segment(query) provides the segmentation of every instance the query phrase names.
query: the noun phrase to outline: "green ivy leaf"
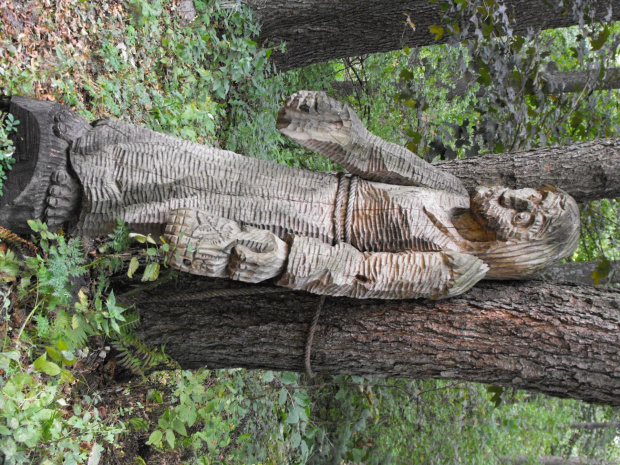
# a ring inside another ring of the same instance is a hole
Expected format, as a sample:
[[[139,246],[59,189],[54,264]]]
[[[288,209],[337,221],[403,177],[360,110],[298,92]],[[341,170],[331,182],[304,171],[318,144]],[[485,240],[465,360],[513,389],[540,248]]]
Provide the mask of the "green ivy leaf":
[[[495,408],[497,408],[501,405],[502,401],[502,397],[506,389],[503,387],[490,385],[486,387],[486,389],[491,395],[490,401],[494,404]]]
[[[281,376],[280,380],[283,384],[288,385],[286,384],[291,384],[297,381],[297,374],[292,372],[286,372]]]
[[[136,257],[132,257],[131,261],[130,262],[127,274],[128,278],[132,278],[135,272],[139,267],[139,261]]]
[[[285,421],[285,423],[292,424],[297,424],[299,421],[299,416],[296,410],[297,409],[292,409],[289,413]]]
[[[407,69],[403,69],[400,73],[400,77],[403,81],[408,82],[413,80],[414,76],[413,72]]]
[[[61,362],[62,360],[62,355],[57,350],[52,347],[46,346],[48,347],[45,347],[47,354],[50,358],[51,359],[56,362]]]
[[[444,33],[444,28],[440,26],[436,25],[432,25],[428,27],[430,32],[435,35],[435,40],[437,41],[441,39],[443,37]]]
[[[160,444],[162,439],[162,432],[159,430],[154,430],[149,437],[148,441],[145,443],[148,445],[154,445],[156,446]]]
[[[159,275],[160,267],[159,263],[150,263],[145,269],[142,279],[143,283],[145,281],[155,281]]]
[[[595,39],[591,39],[591,44],[593,52],[594,51],[596,51],[603,47],[603,46],[608,39],[610,35],[611,31],[610,27],[607,24],[603,29],[598,35]]]
[[[47,357],[45,353],[35,360],[34,364],[34,368],[38,371],[40,371],[50,376],[55,376],[61,373],[61,368],[55,363],[47,361]]]
[[[599,285],[601,280],[609,275],[611,268],[611,264],[609,260],[603,259],[598,265],[594,272],[592,273],[591,277],[594,281],[594,285]]]
[[[166,440],[171,448],[174,448],[175,442],[175,438],[173,430],[169,429],[167,429],[165,433]]]
[[[292,448],[298,448],[301,443],[301,438],[302,440],[300,433],[297,431],[293,431],[289,439]]]
[[[178,419],[176,419],[172,422],[172,426],[174,430],[175,431],[179,434],[183,436],[187,436],[187,432],[185,427],[182,421]]]

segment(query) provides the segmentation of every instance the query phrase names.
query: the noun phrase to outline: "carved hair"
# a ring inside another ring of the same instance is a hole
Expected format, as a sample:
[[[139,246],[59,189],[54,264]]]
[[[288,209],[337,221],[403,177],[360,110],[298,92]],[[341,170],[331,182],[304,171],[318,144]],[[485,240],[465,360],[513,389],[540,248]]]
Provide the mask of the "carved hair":
[[[574,199],[560,189],[549,185],[543,188],[558,195],[558,201],[556,207],[542,215],[538,214],[528,231],[521,234],[508,234],[513,237],[500,237],[484,251],[475,255],[489,265],[490,269],[486,276],[487,279],[516,279],[526,277],[535,273],[553,263],[570,256],[578,246],[580,230],[580,215],[578,206]]]

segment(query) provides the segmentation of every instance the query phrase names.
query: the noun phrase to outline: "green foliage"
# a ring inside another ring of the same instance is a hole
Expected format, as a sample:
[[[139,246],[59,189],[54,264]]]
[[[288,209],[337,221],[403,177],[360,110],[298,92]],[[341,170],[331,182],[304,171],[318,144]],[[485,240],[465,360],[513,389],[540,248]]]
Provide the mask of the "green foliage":
[[[89,320],[97,316],[92,310],[88,310],[83,293],[82,306],[77,305],[73,317],[69,312],[71,302],[68,277],[83,275],[82,261],[77,258],[82,254],[75,241],[65,241],[63,237],[49,232],[44,224],[33,222],[32,227],[42,234],[39,244],[43,254],[24,260],[17,259],[13,253],[0,251],[0,274],[11,277],[18,300],[6,309],[2,355],[3,365],[0,380],[0,449],[4,451],[7,464],[33,463],[56,463],[57,457],[65,457],[65,463],[77,463],[87,459],[95,446],[88,451],[78,446],[81,441],[93,442],[97,439],[112,443],[114,435],[122,429],[100,424],[94,407],[95,401],[87,399],[88,410],[83,415],[65,416],[65,409],[69,404],[64,388],[76,381],[70,369],[76,362],[78,350],[84,347],[85,340],[84,333],[93,334],[94,326]],[[15,312],[31,309],[19,329],[10,327],[9,311]],[[37,324],[35,328],[29,327],[28,322],[34,314]],[[14,273],[17,266],[20,274]]]
[[[580,247],[573,257],[573,261],[599,261],[620,260],[620,223],[617,218],[620,218],[620,204],[617,199],[604,199],[599,201],[595,201],[582,206],[582,231]],[[606,277],[607,274],[599,276],[601,278]]]
[[[14,160],[12,157],[13,151],[13,142],[8,137],[13,133],[17,131],[16,127],[19,123],[19,121],[15,120],[12,114],[6,114],[0,111],[0,195],[2,195],[2,189],[3,183],[7,178],[7,173],[12,167]]]
[[[412,148],[426,154],[429,160],[438,155],[442,158],[454,158],[457,154],[467,156],[488,152],[497,153],[596,138],[613,136],[618,130],[618,108],[613,91],[597,92],[596,87],[600,79],[608,78],[608,68],[615,66],[619,28],[612,23],[600,24],[594,22],[588,1],[569,2],[566,14],[575,16],[578,27],[540,32],[532,29],[526,36],[513,35],[514,24],[503,2],[492,0],[435,0],[444,12],[444,29],[449,44],[409,52],[410,69],[400,73],[402,90],[398,95],[403,105],[414,110],[413,125],[407,131]],[[582,71],[588,80],[579,92],[561,93],[563,83],[553,78],[557,71]],[[435,116],[446,103],[445,96],[459,78],[467,91],[450,100],[454,109],[451,115]]]
[[[312,391],[313,408],[310,420],[322,426],[316,437],[316,451],[309,463],[338,463],[349,461],[369,464],[398,463],[464,463],[497,464],[510,462],[512,457],[523,454],[533,462],[542,455],[568,456],[575,455],[597,459],[613,460],[619,453],[608,433],[600,434],[570,429],[571,424],[582,421],[606,421],[618,415],[610,408],[593,408],[579,402],[547,398],[543,396],[502,388],[489,391],[481,385],[430,380],[368,379],[352,377],[335,377],[324,389]],[[498,400],[492,397],[501,390]]]
[[[75,283],[84,282],[88,271],[101,278],[110,271],[110,257],[104,257],[89,263],[77,239],[66,239],[64,235],[50,232],[47,226],[39,221],[29,221],[30,226],[37,235],[38,254],[32,257],[17,256],[11,249],[0,249],[0,277],[10,287],[1,289],[3,297],[3,335],[0,356],[0,450],[4,451],[6,464],[45,463],[98,463],[105,447],[114,444],[116,434],[126,431],[126,425],[119,421],[102,423],[96,406],[101,400],[96,396],[76,395],[81,381],[76,367],[83,364],[88,357],[91,338],[104,338],[121,352],[120,362],[139,371],[160,364],[164,365],[169,361],[161,352],[149,348],[129,331],[137,325],[137,316],[126,312],[126,308],[118,305],[113,292],[104,296],[102,285],[76,290]],[[129,242],[122,226],[116,230],[106,248],[119,253]]]

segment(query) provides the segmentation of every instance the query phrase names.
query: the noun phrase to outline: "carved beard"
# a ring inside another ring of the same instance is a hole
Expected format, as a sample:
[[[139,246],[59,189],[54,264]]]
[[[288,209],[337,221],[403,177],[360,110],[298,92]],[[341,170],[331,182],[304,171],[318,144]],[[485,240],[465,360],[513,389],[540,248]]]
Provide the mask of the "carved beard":
[[[539,204],[529,211],[521,211],[506,206],[506,202],[502,197],[510,189],[499,187],[478,188],[471,197],[471,207],[476,217],[494,231],[498,239],[504,241],[529,241],[543,237],[551,225],[562,213],[562,196],[556,194],[550,190],[544,190],[541,194],[546,196]]]

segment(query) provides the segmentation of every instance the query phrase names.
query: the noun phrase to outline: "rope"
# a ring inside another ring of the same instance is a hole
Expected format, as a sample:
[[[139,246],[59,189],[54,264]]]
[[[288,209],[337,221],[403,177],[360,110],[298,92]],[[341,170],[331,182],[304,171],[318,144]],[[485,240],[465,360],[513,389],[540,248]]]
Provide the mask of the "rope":
[[[346,215],[348,206],[349,190],[351,181],[349,176],[344,173],[337,173],[338,181],[338,186],[334,214],[334,243],[331,245],[335,245],[345,241],[345,231]]]
[[[349,194],[347,201],[345,222],[344,226],[345,230],[345,235],[344,242],[350,243],[351,239],[352,231],[352,218],[356,200],[357,200],[357,189],[359,180],[359,176],[352,176],[350,181]]]
[[[313,344],[314,333],[322,310],[325,300],[325,294],[320,297],[319,303],[315,312],[311,325],[309,329],[307,340],[305,348],[305,368],[307,376],[313,379],[316,375],[311,368],[311,361],[310,361],[312,342]]]

